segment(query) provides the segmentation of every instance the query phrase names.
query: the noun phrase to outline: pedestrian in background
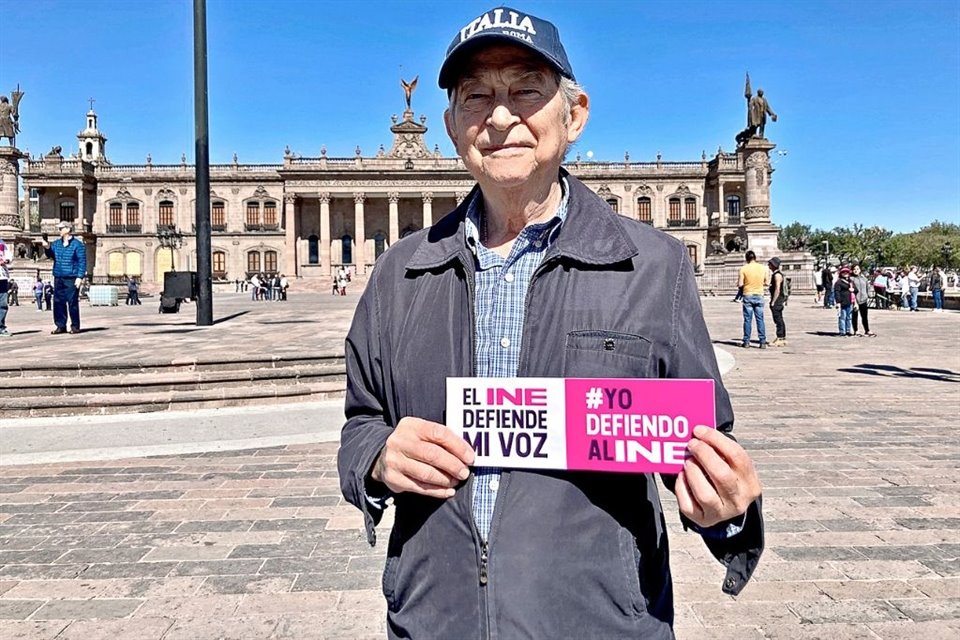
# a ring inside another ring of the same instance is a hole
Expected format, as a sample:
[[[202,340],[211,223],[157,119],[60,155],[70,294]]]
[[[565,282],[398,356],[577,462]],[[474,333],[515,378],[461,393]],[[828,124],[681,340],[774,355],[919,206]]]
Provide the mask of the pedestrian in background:
[[[10,276],[9,265],[13,259],[13,254],[11,249],[0,238],[0,337],[7,337],[11,335],[8,330],[6,324],[6,319],[9,306],[8,299],[8,295],[10,288]]]
[[[48,280],[49,281],[44,282],[43,294],[44,298],[45,308],[46,311],[52,311],[52,303],[54,292],[54,288],[52,283]]]
[[[132,275],[128,280],[127,286],[128,290],[127,305],[139,305],[142,303],[139,299],[139,285],[135,278]]]
[[[767,262],[771,273],[770,278],[770,305],[771,311],[776,327],[776,338],[770,346],[781,347],[787,346],[786,337],[786,329],[783,314],[787,299],[785,285],[785,279],[781,269],[781,259],[778,257],[773,257]]]
[[[833,308],[835,304],[833,288],[834,282],[833,272],[830,268],[829,263],[825,263],[821,275],[821,283],[825,293],[823,300],[824,308]]]
[[[763,349],[767,347],[764,318],[764,302],[763,293],[768,284],[768,270],[756,261],[755,251],[748,250],[745,255],[746,264],[741,267],[738,278],[738,287],[742,287],[743,291],[742,307],[743,317],[743,338],[740,347],[749,348],[752,325],[752,319],[756,321],[759,343],[759,348]]]
[[[869,322],[869,311],[868,278],[863,274],[859,265],[854,265],[852,272],[851,281],[857,291],[856,296],[856,303],[853,308],[852,313],[852,325],[854,334],[858,335],[859,327],[859,323],[862,322],[864,336],[873,337],[877,334],[870,331]]]
[[[934,312],[943,312],[943,277],[939,267],[935,266],[930,277],[930,288],[933,296]]]
[[[850,279],[851,269],[845,266],[840,269],[838,279],[833,289],[834,293],[834,297],[839,308],[838,317],[838,332],[840,336],[853,336],[852,321],[852,311],[855,303],[857,291]]]
[[[882,271],[878,271],[873,281],[875,305],[877,309],[886,309],[888,306],[887,289],[888,291],[888,279],[886,274]]]
[[[43,312],[43,304],[44,292],[45,284],[39,276],[33,286],[33,292],[38,312],[39,311]]]
[[[812,276],[816,290],[815,301],[815,305],[819,305],[823,302],[824,288],[820,271],[818,266],[814,266]]]
[[[917,271],[917,266],[912,265],[906,277],[908,289],[910,311],[915,312],[919,312],[918,305],[918,296],[920,281],[920,277]]]

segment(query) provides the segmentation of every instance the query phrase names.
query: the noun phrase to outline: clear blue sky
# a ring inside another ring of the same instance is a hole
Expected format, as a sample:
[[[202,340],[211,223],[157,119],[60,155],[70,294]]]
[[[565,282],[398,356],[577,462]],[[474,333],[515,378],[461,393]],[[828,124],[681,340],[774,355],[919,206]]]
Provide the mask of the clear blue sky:
[[[754,89],[762,88],[781,120],[767,126],[767,136],[788,154],[776,157],[772,213],[777,224],[798,220],[822,227],[860,223],[906,232],[935,219],[960,221],[960,4],[955,0],[803,2],[610,2],[582,0],[578,2],[516,1],[512,5],[557,23],[578,79],[592,97],[591,120],[578,148],[598,160],[653,160],[659,150],[665,160],[693,160],[718,148],[734,149],[734,135],[745,125],[744,72],[750,71]],[[445,155],[454,153],[441,127],[445,98],[435,79],[447,44],[462,25],[493,6],[493,2],[453,1],[328,2],[321,0],[208,0],[211,161],[228,163],[235,151],[242,162],[281,162],[285,144],[299,154],[316,156],[324,143],[330,156],[351,156],[358,144],[366,155],[391,142],[389,115],[404,110],[399,78],[421,77],[413,108],[428,117],[428,145],[439,144]],[[0,0],[0,92],[7,94],[19,83],[26,94],[21,105],[22,132],[17,145],[39,155],[57,143],[73,153],[90,97],[94,97],[111,162],[142,163],[150,152],[155,163],[177,163],[182,152],[193,158],[192,4],[191,0]]]

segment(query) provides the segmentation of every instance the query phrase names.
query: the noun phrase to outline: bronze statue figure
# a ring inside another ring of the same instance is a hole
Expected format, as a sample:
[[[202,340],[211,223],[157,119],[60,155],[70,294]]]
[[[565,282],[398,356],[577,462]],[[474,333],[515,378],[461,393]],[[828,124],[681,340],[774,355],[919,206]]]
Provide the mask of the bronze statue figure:
[[[736,135],[736,142],[741,145],[751,138],[763,138],[767,114],[773,122],[777,122],[777,116],[770,107],[765,97],[762,89],[758,89],[756,96],[752,95],[749,73],[747,73],[745,84],[745,97],[748,103],[747,118],[747,128]]]
[[[418,76],[413,79],[409,84],[401,78],[401,84],[403,88],[405,96],[406,102],[407,110],[411,110],[411,99],[412,95],[416,88],[418,81]]]
[[[11,146],[15,146],[15,136],[20,132],[18,107],[24,93],[19,90],[19,86],[11,94],[12,100],[12,104],[6,96],[0,96],[0,141],[3,138],[9,138]]]

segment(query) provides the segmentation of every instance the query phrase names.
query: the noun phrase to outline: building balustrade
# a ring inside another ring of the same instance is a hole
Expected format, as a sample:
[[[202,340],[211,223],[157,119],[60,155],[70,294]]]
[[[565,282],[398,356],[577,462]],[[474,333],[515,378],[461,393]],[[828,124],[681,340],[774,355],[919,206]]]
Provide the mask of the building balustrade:
[[[244,226],[245,231],[251,231],[268,232],[279,231],[280,227],[279,224],[273,224],[251,223],[247,222]]]
[[[682,223],[682,220],[678,219],[671,219],[667,220],[667,226],[670,227],[680,227]]]
[[[698,222],[700,222],[696,219],[684,219],[682,222],[682,226],[691,227],[693,227],[698,226]]]
[[[106,233],[134,233],[138,234],[143,232],[142,225],[138,224],[117,225],[113,224],[108,224],[106,227]]]

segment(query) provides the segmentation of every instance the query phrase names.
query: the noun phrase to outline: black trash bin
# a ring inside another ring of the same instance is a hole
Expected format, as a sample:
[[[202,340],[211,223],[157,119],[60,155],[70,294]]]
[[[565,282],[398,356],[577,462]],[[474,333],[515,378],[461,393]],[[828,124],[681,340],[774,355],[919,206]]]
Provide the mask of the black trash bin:
[[[159,312],[164,313],[177,313],[182,302],[187,299],[195,300],[198,292],[197,277],[196,272],[187,272],[169,271],[164,274],[164,286],[161,298]]]

